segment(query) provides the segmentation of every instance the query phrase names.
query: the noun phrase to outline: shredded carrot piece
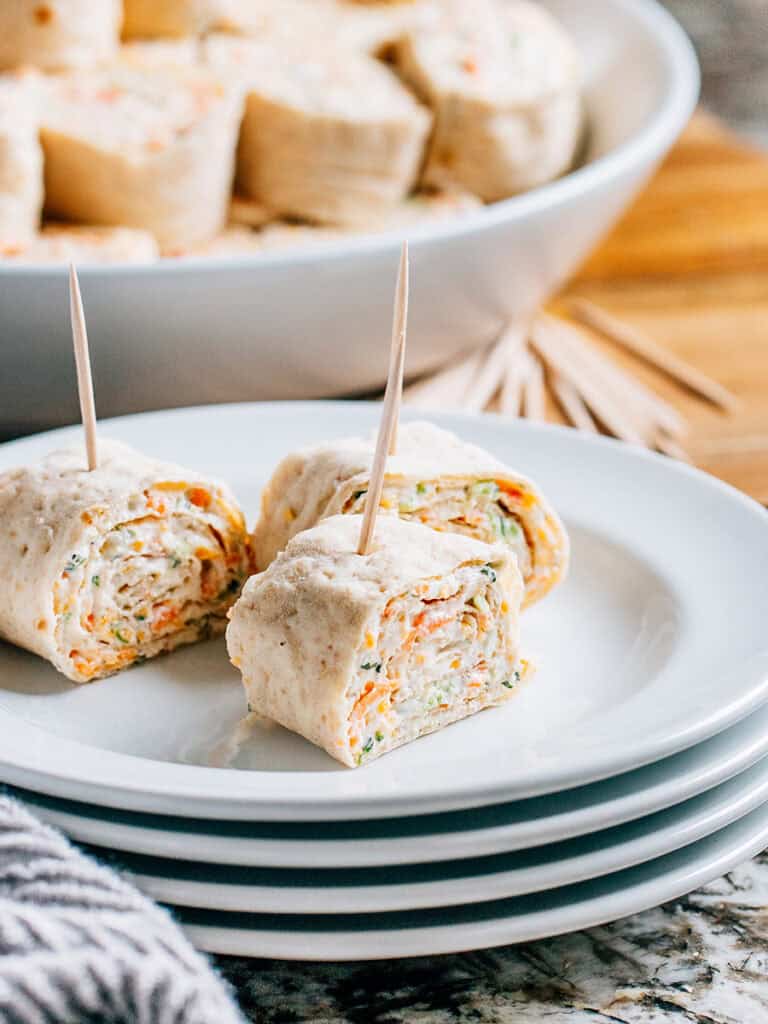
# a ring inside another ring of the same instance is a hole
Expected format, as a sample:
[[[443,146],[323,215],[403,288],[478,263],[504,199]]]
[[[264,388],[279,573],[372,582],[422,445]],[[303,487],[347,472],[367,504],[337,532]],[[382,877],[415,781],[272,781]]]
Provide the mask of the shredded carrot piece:
[[[155,611],[152,623],[152,630],[158,632],[173,624],[178,618],[179,613],[177,609],[172,606],[164,605],[160,605]]]
[[[360,719],[376,702],[390,693],[391,687],[383,685],[374,687],[370,683],[371,689],[367,687],[355,703],[350,714],[350,719]]]
[[[160,515],[164,515],[167,511],[165,503],[160,499],[155,498],[152,494],[148,493],[146,495],[146,503],[148,508],[156,512]]]
[[[116,86],[101,88],[96,94],[96,100],[107,103],[113,103],[117,101],[122,94],[122,90]]]
[[[436,631],[443,626],[453,621],[454,617],[452,616],[448,616],[443,618],[435,620],[429,624],[423,632],[426,636]]]
[[[210,494],[206,489],[198,487],[193,487],[188,490],[187,497],[191,504],[206,510],[210,506],[212,498]]]
[[[184,490],[188,487],[185,481],[162,481],[153,484],[153,490],[160,491],[179,491]]]
[[[127,648],[120,651],[113,651],[107,656],[95,660],[82,654],[77,650],[70,651],[70,657],[73,661],[75,669],[88,681],[94,679],[98,674],[120,668],[133,662],[136,658],[138,651],[134,648]]]
[[[524,492],[518,487],[503,481],[497,481],[497,484],[500,490],[511,497],[517,499],[524,499]]]
[[[407,650],[414,644],[416,640],[433,633],[443,626],[453,621],[454,615],[436,619],[425,625],[424,620],[427,612],[421,612],[414,620],[414,627],[404,642],[404,648]]]
[[[54,19],[54,11],[46,4],[40,4],[33,10],[33,15],[36,22],[41,25],[47,24]]]

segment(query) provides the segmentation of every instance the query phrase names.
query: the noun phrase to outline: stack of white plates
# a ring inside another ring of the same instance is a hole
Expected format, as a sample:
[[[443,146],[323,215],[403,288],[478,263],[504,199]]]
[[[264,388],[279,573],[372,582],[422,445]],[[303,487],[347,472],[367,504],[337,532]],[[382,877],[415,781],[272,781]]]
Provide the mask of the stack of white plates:
[[[30,654],[0,646],[0,777],[44,818],[125,869],[142,890],[174,908],[196,945],[217,952],[291,958],[341,960],[438,953],[530,940],[614,919],[681,895],[768,846],[768,517],[759,506],[714,480],[666,459],[573,432],[492,418],[441,416],[435,419],[535,477],[565,517],[574,544],[570,580],[524,617],[524,648],[540,667],[534,680],[512,701],[352,772],[279,728],[255,727],[237,752],[232,739],[245,706],[241,688],[220,641],[184,650],[93,686],[74,688]],[[282,453],[315,439],[366,432],[375,422],[377,407],[349,403],[223,407],[134,417],[105,424],[104,432],[143,449],[230,479],[251,515],[256,513],[259,488]],[[38,458],[68,431],[0,448],[0,468]]]

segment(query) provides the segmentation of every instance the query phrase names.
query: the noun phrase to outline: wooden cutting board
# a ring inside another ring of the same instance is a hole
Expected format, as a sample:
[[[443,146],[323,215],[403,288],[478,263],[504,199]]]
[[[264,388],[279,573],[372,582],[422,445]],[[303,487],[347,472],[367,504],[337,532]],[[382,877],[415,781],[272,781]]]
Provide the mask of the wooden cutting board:
[[[605,350],[680,408],[692,425],[687,448],[696,464],[768,504],[768,155],[745,144],[709,115],[700,113],[636,204],[564,292],[565,296],[579,295],[599,303],[728,387],[741,399],[737,413],[726,415],[686,394],[609,343]]]

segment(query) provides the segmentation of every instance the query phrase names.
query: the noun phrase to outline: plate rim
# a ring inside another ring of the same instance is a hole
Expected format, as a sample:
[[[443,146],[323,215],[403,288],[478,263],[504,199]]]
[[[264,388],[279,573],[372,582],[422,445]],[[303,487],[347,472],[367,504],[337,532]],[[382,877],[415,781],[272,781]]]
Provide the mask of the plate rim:
[[[697,796],[636,820],[573,839],[489,858],[480,857],[416,866],[422,869],[450,870],[448,877],[354,885],[324,884],[308,885],[256,883],[225,878],[238,868],[199,861],[184,864],[181,874],[203,873],[212,868],[223,878],[178,877],[179,861],[144,858],[145,866],[116,854],[116,867],[131,882],[156,901],[202,909],[287,914],[325,914],[377,912],[447,907],[545,892],[616,873],[680,850],[730,825],[768,803],[768,759],[763,759],[751,768]],[[471,872],[470,867],[482,868],[489,859],[497,862],[497,869]],[[99,859],[114,851],[91,847],[87,850]],[[265,869],[242,868],[243,873],[266,871],[280,875],[281,868]],[[390,875],[407,870],[410,865],[399,865]],[[312,875],[317,869],[304,869],[300,873]],[[467,874],[459,873],[462,865],[467,865]]]
[[[217,954],[321,962],[375,960],[456,953],[539,940],[600,925],[633,915],[679,898],[714,880],[760,853],[768,842],[768,804],[736,822],[680,850],[614,874],[545,893],[519,897],[520,901],[551,903],[528,914],[491,916],[468,923],[447,923],[418,927],[345,931],[338,921],[332,930],[308,930],[293,933],[279,927],[278,915],[241,915],[271,918],[275,928],[269,931],[195,922],[193,916],[214,917],[216,912],[170,907],[191,942],[203,951]],[[411,914],[449,915],[449,907],[428,911],[415,911]],[[460,915],[484,904],[450,908]],[[595,886],[599,895],[584,895]],[[223,918],[234,916],[221,911],[217,913]],[[516,902],[514,898],[497,904]]]
[[[201,828],[178,831],[163,828],[164,817],[132,812],[118,812],[148,819],[150,823],[116,822],[113,817],[103,818],[97,805],[87,805],[93,813],[84,817],[62,800],[63,808],[51,808],[34,801],[36,794],[14,794],[32,805],[36,814],[79,841],[164,859],[191,860],[193,849],[211,863],[252,867],[358,867],[361,860],[370,866],[383,867],[524,850],[543,843],[560,842],[604,829],[620,826],[670,808],[705,793],[743,773],[768,756],[768,707],[752,713],[766,721],[751,722],[754,738],[746,740],[732,734],[750,724],[749,719],[704,742],[701,747],[722,743],[727,737],[733,748],[724,756],[705,752],[706,775],[699,769],[690,773],[682,790],[675,775],[654,786],[609,801],[607,807],[618,804],[618,810],[595,814],[592,805],[528,822],[477,829],[472,827],[456,832],[439,832],[440,841],[428,854],[424,846],[431,833],[371,839],[272,838],[223,835],[204,831],[207,819],[186,819]],[[608,781],[609,785],[620,782],[622,775]],[[454,812],[464,816],[475,813],[470,810]],[[99,832],[102,825],[108,826],[108,835]],[[605,783],[587,784],[585,790]],[[667,760],[689,754],[688,750]],[[663,760],[650,768],[665,766]],[[234,823],[248,827],[252,822]]]
[[[592,761],[590,769],[553,768],[535,785],[515,786],[513,780],[486,784],[480,794],[474,786],[454,787],[451,794],[425,790],[405,794],[393,792],[380,799],[361,788],[361,793],[338,792],[328,797],[323,788],[322,774],[297,794],[298,778],[311,772],[251,772],[175,764],[109,751],[57,736],[0,708],[0,729],[9,736],[13,751],[0,750],[0,773],[6,782],[53,795],[132,810],[157,811],[173,803],[174,809],[185,806],[188,817],[273,818],[384,817],[481,805],[558,791],[606,778],[659,760],[711,737],[736,723],[768,700],[768,667],[761,667],[760,678],[724,707],[701,709],[675,731],[658,733],[630,756],[624,748]],[[488,414],[446,413],[429,415],[440,424],[488,427],[522,437],[548,436],[576,450],[607,451],[624,460],[651,463],[663,474],[686,478],[734,503],[747,514],[759,517],[761,527],[768,524],[768,513],[757,502],[727,484],[692,467],[609,438],[588,436],[552,424],[506,423]],[[133,424],[192,418],[200,421],[229,416],[322,415],[359,416],[360,410],[376,415],[376,402],[328,402],[238,403],[156,411],[102,421],[102,428],[108,431]],[[0,447],[0,465],[6,464],[5,454],[80,435],[78,427],[67,427],[6,443]],[[100,781],[96,772],[76,768],[77,755],[104,773],[107,765],[113,768],[111,777]],[[257,783],[268,775],[273,794],[265,797]],[[142,782],[134,776],[142,765],[155,768]]]

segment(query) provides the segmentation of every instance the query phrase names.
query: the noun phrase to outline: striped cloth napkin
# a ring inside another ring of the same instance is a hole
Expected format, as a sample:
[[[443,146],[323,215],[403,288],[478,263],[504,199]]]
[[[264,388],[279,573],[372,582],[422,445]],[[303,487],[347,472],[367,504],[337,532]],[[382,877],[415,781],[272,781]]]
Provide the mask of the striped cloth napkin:
[[[154,905],[112,872],[75,850],[58,832],[40,823],[13,799],[0,795],[0,1021],[10,1024],[245,1024],[225,987],[206,960],[192,949],[167,912]]]

